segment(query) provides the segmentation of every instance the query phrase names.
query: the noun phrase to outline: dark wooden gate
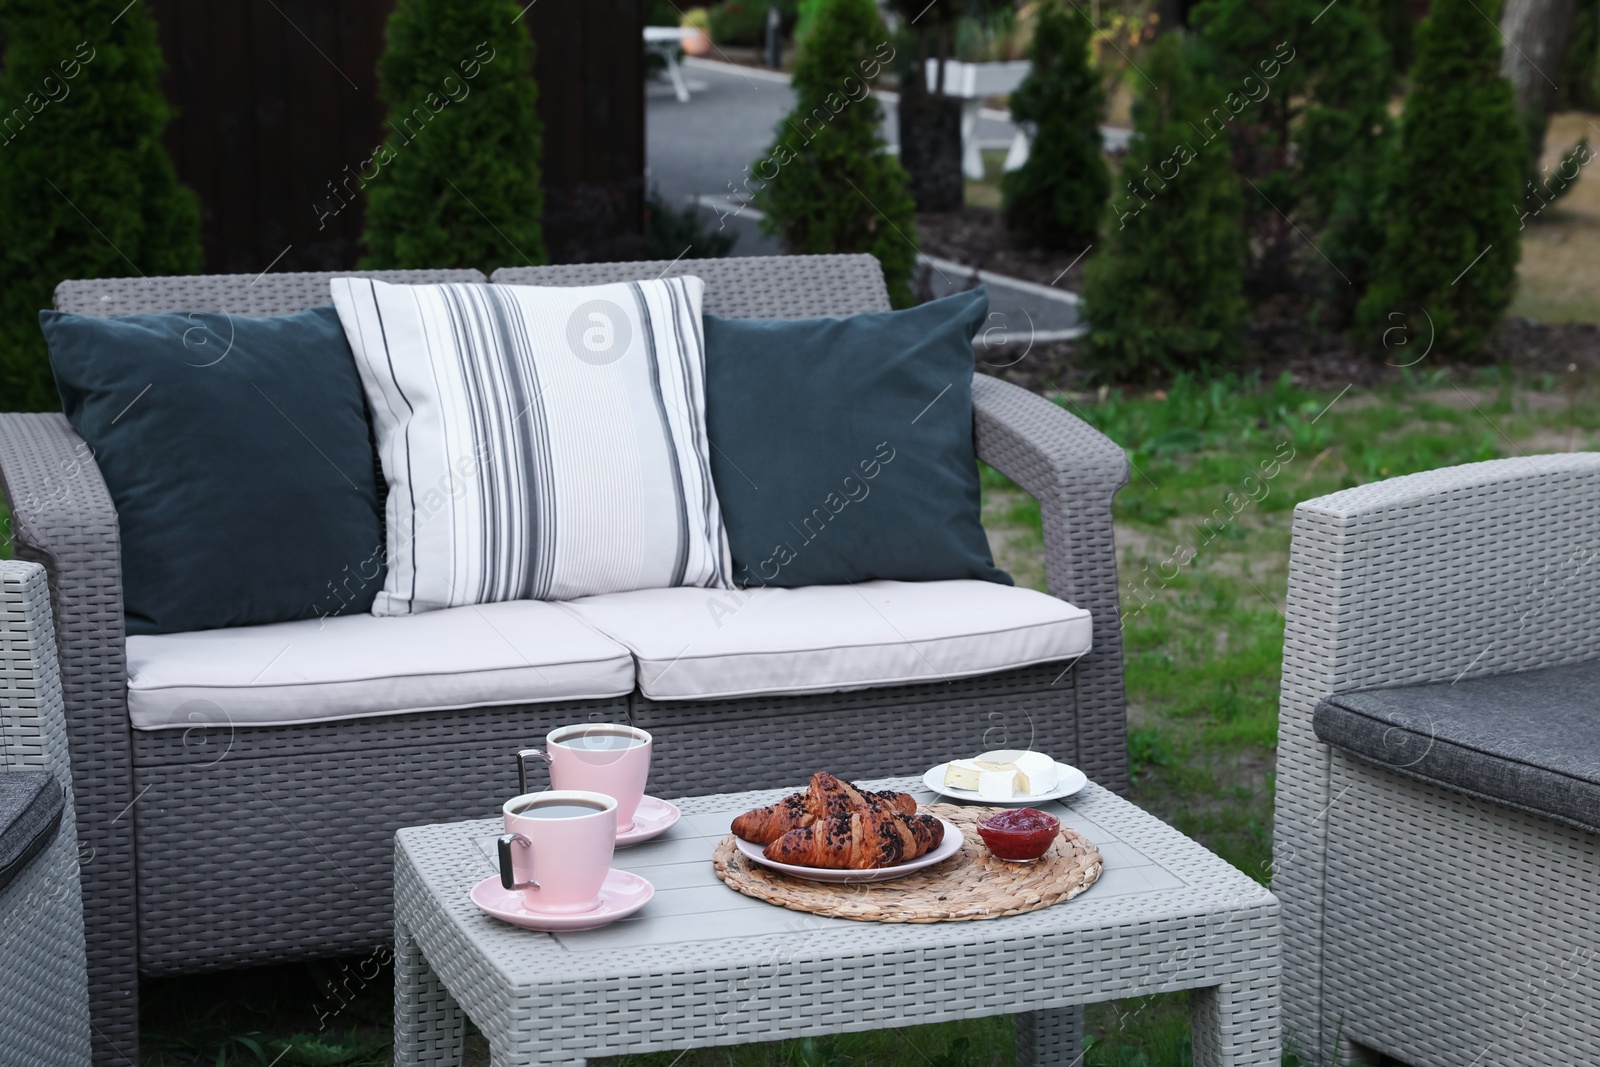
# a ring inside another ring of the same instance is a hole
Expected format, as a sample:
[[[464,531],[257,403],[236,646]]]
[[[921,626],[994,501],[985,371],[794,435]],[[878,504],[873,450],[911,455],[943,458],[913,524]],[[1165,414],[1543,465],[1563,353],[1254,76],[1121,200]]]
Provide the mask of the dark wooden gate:
[[[178,112],[164,139],[181,178],[200,196],[206,269],[212,272],[341,269],[356,265],[364,202],[319,223],[319,209],[330,202],[329,185],[356,171],[384,136],[384,110],[376,95],[376,66],[393,0],[146,0],[157,22],[167,66],[165,93]],[[643,218],[644,110],[641,0],[535,0],[524,12],[536,45],[535,73],[544,128],[547,242],[554,260],[591,259],[613,244],[636,242]]]

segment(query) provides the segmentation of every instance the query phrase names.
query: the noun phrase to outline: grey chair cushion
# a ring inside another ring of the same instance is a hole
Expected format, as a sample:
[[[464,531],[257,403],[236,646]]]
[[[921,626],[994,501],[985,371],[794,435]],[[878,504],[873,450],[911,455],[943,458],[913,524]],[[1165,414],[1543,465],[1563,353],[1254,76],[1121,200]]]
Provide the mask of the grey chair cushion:
[[[22,872],[31,860],[50,843],[59,827],[64,807],[65,793],[57,781],[48,771],[0,772],[0,892]]]
[[[1360,758],[1414,778],[1600,834],[1600,659],[1584,663],[1447,683],[1353,691],[1326,697],[1315,709],[1313,724],[1318,738]]]

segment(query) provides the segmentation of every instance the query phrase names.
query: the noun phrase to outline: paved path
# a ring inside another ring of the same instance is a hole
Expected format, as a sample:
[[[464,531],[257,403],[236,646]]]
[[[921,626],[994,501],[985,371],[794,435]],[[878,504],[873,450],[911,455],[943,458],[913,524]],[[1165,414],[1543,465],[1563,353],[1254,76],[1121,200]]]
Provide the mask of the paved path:
[[[777,125],[794,105],[788,75],[705,60],[687,59],[684,72],[692,93],[689,103],[678,103],[665,79],[652,79],[647,86],[647,143],[648,179],[670,203],[696,202],[710,223],[734,232],[738,237],[733,256],[781,254],[781,242],[760,232],[759,213],[745,206],[747,169],[773,141]],[[986,337],[990,347],[1013,346],[1077,335],[1081,327],[1074,295],[987,273],[981,280],[990,286],[992,314]],[[1016,129],[1004,113],[986,109],[980,118],[978,137],[984,147],[1008,146]],[[970,270],[942,261],[930,262],[933,289],[939,296],[971,285]],[[897,147],[896,97],[890,92],[878,95],[886,113],[885,132],[892,147]]]

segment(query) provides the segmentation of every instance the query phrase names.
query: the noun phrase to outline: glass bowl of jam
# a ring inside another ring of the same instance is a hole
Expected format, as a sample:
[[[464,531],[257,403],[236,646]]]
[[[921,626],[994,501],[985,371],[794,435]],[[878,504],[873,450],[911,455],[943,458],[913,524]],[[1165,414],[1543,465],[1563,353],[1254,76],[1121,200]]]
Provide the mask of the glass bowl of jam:
[[[993,854],[998,858],[1012,862],[1027,863],[1035,862],[1047,852],[1059,833],[1061,824],[1055,817],[1039,810],[1025,807],[998,812],[980,821],[977,826],[978,833]]]

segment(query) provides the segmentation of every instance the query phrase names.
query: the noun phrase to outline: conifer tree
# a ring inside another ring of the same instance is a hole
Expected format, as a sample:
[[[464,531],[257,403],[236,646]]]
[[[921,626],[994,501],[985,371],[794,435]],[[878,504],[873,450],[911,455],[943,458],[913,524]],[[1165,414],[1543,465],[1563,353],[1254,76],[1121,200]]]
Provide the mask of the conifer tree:
[[[873,0],[819,0],[799,45],[792,81],[797,106],[777,127],[777,137],[767,152],[747,169],[746,186],[753,191],[755,205],[766,214],[762,227],[779,236],[790,253],[873,253],[882,264],[893,305],[901,307],[911,304],[911,279],[915,261],[914,205],[907,189],[907,175],[895,158],[885,152],[880,104],[869,91],[895,53]]]
[[[1092,326],[1089,336],[1091,361],[1120,379],[1211,368],[1234,359],[1240,352],[1249,312],[1241,290],[1245,253],[1239,185],[1230,168],[1227,146],[1219,140],[1209,144],[1197,133],[1207,100],[1216,97],[1216,85],[1200,80],[1193,69],[1190,44],[1178,34],[1166,34],[1152,46],[1145,69],[1154,84],[1135,103],[1133,132],[1121,171],[1123,189],[1114,194],[1102,250],[1086,267],[1084,309]]]
[[[1205,44],[1202,67],[1220,88],[1201,121],[1209,136],[1227,135],[1240,179],[1246,232],[1252,252],[1247,271],[1247,287],[1259,292],[1298,287],[1304,280],[1303,264],[1324,277],[1345,314],[1363,290],[1382,241],[1375,200],[1393,138],[1387,107],[1394,83],[1391,51],[1379,30],[1381,0],[1351,0],[1330,6],[1323,0],[1205,0],[1192,13]]]
[[[380,95],[388,109],[388,139],[361,168],[361,184],[367,193],[364,268],[476,267],[487,272],[501,266],[545,262],[546,253],[541,224],[543,197],[541,184],[542,130],[537,111],[537,90],[531,76],[533,46],[515,0],[399,0],[388,22],[386,48],[379,64]]]
[[[170,116],[160,88],[162,61],[154,24],[142,3],[134,3],[118,18],[102,4],[78,0],[12,0],[0,6],[0,38],[6,47],[0,79],[0,409],[60,409],[37,311],[50,307],[54,288],[63,279],[195,273],[201,268],[198,207],[193,192],[180,185],[159,138]]]
[[[1027,163],[1002,178],[1003,212],[1007,226],[1016,241],[1050,248],[1075,251],[1092,244],[1105,209],[1111,180],[1101,151],[1101,124],[1106,98],[1098,76],[1088,60],[1093,27],[1086,17],[1068,7],[1065,0],[1041,0],[1037,10],[1032,50],[1032,70],[1010,99],[1011,114],[1033,137]]]
[[[1358,310],[1358,320],[1377,335],[1396,313],[1413,322],[1419,309],[1432,324],[1434,353],[1463,358],[1478,354],[1512,298],[1520,250],[1518,214],[1521,209],[1524,142],[1510,84],[1499,75],[1501,41],[1493,20],[1499,4],[1486,7],[1471,0],[1435,0],[1429,15],[1418,27],[1415,38],[1416,60],[1402,124],[1399,154],[1386,185],[1387,231],[1377,277]]]

